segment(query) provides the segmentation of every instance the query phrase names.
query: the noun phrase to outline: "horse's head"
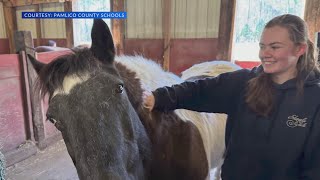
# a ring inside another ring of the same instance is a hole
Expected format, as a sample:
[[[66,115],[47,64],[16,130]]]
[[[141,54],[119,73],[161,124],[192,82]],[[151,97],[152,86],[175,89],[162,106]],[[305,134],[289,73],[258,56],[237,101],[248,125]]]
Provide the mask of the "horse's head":
[[[48,64],[43,64],[29,56],[35,68],[39,75],[40,84],[40,88],[42,95],[49,94],[49,105],[47,113],[47,118],[61,131],[69,153],[77,169],[80,179],[144,179],[143,164],[149,149],[149,140],[137,114],[131,104],[127,96],[124,83],[114,65],[115,50],[110,30],[103,20],[94,20],[94,22],[91,34],[92,40],[92,44],[90,49],[86,48],[70,55],[60,57]]]

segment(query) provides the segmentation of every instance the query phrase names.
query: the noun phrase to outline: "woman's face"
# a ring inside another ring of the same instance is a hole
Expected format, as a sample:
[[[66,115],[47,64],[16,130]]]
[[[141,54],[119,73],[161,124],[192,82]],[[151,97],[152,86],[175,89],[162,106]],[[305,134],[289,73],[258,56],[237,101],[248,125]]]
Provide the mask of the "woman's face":
[[[279,84],[281,84],[286,81],[295,77],[297,73],[297,69],[296,67],[298,59],[305,51],[305,46],[295,45],[293,41],[290,40],[289,35],[287,29],[279,26],[275,26],[270,28],[265,28],[262,34],[260,41],[260,47],[259,56],[265,73],[271,74],[273,81]]]

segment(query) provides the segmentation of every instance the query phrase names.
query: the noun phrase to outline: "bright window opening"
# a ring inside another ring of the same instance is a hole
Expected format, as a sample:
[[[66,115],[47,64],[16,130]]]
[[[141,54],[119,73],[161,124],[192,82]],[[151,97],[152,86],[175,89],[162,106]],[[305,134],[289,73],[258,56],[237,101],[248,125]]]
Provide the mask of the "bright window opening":
[[[73,19],[73,26],[74,42],[74,46],[77,46],[83,44],[91,44],[91,30],[93,23],[93,19]],[[107,12],[111,10],[110,4],[110,0],[93,0],[95,1],[89,0],[75,0],[77,1],[73,1],[73,11],[78,12],[88,12],[86,11],[95,12]],[[104,21],[109,25],[107,26],[111,27],[111,23],[110,19],[104,19]]]
[[[236,12],[235,16],[233,37],[232,58],[233,61],[259,61],[258,52],[259,54],[259,42],[262,31],[265,24],[274,17],[279,15],[288,13],[293,14],[299,16],[303,18],[304,14],[305,0],[245,0],[236,0]]]

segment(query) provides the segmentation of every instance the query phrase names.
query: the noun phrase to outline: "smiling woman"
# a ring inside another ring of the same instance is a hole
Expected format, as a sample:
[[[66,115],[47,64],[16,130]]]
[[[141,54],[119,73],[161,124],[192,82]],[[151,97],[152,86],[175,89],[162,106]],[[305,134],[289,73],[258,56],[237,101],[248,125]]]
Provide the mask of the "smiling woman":
[[[144,97],[144,104],[149,110],[164,111],[171,111],[177,109],[187,109],[201,112],[224,113],[228,115],[226,130],[226,146],[225,158],[221,174],[222,179],[249,179],[254,180],[267,179],[280,180],[320,179],[320,154],[319,150],[320,146],[320,76],[319,67],[314,55],[314,47],[308,36],[307,24],[299,17],[288,13],[276,17],[269,21],[265,27],[260,42],[260,57],[262,61],[262,65],[251,70],[244,69],[229,73],[225,73],[215,78],[208,78],[192,82],[185,82],[168,87],[159,88]]]
[[[290,35],[287,29],[283,27],[277,25],[273,27],[267,28],[263,31],[260,42],[260,50],[259,56],[261,60],[264,71],[266,73],[272,74],[272,80],[277,83],[281,84],[289,79],[293,78],[297,75],[297,71],[296,67],[299,57],[306,52],[307,43],[302,43],[296,44],[290,39]]]

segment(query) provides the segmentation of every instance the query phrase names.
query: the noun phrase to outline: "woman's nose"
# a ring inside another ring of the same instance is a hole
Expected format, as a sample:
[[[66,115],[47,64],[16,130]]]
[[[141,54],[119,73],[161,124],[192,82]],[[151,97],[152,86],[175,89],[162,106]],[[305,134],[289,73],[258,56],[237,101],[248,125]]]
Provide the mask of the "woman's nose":
[[[260,51],[260,57],[265,58],[266,57],[270,57],[271,55],[270,49],[268,48],[261,48]]]

